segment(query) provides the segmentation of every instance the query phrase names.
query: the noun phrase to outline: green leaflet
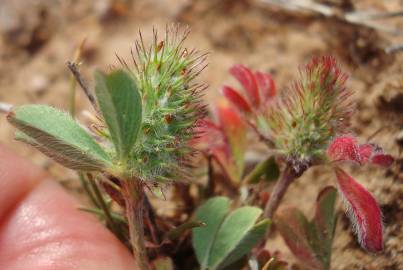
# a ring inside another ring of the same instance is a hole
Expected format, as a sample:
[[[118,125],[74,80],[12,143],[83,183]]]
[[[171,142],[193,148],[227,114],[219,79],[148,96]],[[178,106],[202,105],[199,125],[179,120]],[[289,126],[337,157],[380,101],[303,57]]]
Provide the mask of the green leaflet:
[[[41,105],[24,105],[15,108],[7,116],[8,121],[20,130],[16,134],[16,138],[33,146],[56,161],[71,169],[86,171],[104,170],[112,165],[108,155],[94,139],[67,114],[49,106]]]
[[[259,208],[246,206],[229,212],[230,200],[224,197],[216,197],[209,200],[198,209],[196,213],[196,219],[204,222],[208,225],[203,228],[197,228],[193,229],[193,246],[196,252],[196,255],[202,269],[218,270],[232,264],[248,253],[253,247],[264,235],[269,223],[268,219],[255,224],[262,212]]]
[[[265,176],[265,180],[270,182],[271,181],[275,181],[279,178],[280,174],[280,170],[278,164],[277,164],[275,159],[274,156],[267,160],[267,162]]]
[[[275,159],[274,156],[270,157],[264,161],[256,165],[253,169],[244,179],[247,183],[254,184],[258,183],[261,178],[264,174],[265,180],[269,182],[272,181],[276,181],[280,175],[280,171]]]
[[[243,233],[239,238],[233,240],[232,245],[229,242],[226,246],[227,248],[227,252],[224,258],[216,264],[216,269],[221,269],[230,265],[234,263],[245,255],[263,238],[268,227],[270,223],[268,219],[266,219],[254,225],[250,228],[246,229],[245,225]],[[247,211],[251,211],[253,215],[256,214],[256,210],[260,210],[259,208],[253,207],[244,207],[237,210]],[[255,220],[250,216],[247,218],[250,218],[249,221],[254,221],[256,222],[257,217],[261,215],[261,210]],[[242,217],[243,213],[236,213],[239,215],[238,218],[246,219],[247,217]],[[234,215],[235,211],[231,214]]]
[[[277,227],[280,233],[284,239],[286,243],[289,248],[293,253],[304,265],[313,269],[322,269],[321,263],[316,256],[309,242],[308,234],[309,222],[301,211],[295,208],[287,208],[282,211],[277,217],[276,221]]]
[[[195,250],[196,256],[198,260],[200,265],[204,268],[208,265],[209,259],[210,251],[214,243],[215,236],[221,224],[225,218],[229,210],[230,204],[230,200],[225,197],[216,197],[211,199],[206,202],[201,206],[197,210],[195,219],[204,222],[207,226],[203,228],[196,228],[192,230],[193,234],[192,243]]]
[[[316,243],[317,243],[314,248],[319,257],[322,258],[322,262],[324,266],[324,269],[330,269],[330,264],[333,239],[335,231],[336,220],[335,205],[336,200],[337,196],[337,190],[333,187],[329,186],[321,190],[317,198],[315,217],[313,221],[317,232]]]
[[[142,123],[142,100],[134,80],[125,72],[121,70],[118,70],[106,75],[100,72],[95,72],[96,85],[95,90],[99,106],[120,160],[126,160],[131,152],[134,145]]]

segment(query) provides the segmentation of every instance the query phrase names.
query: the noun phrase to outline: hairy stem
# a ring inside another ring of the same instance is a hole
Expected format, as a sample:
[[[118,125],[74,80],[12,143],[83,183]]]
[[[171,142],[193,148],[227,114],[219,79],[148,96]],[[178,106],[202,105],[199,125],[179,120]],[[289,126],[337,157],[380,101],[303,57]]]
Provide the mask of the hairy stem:
[[[272,219],[272,218],[280,203],[286,191],[291,183],[298,177],[292,167],[293,166],[287,165],[286,169],[284,170],[283,174],[279,180],[276,183],[273,190],[270,195],[269,199],[265,207],[264,214],[264,216],[270,219]]]
[[[144,270],[148,270],[149,268],[148,260],[145,246],[144,231],[144,215],[143,211],[144,203],[144,192],[142,184],[138,179],[127,179],[123,185],[124,191],[124,195],[126,210],[126,216],[128,221],[130,238],[134,258],[138,269]]]

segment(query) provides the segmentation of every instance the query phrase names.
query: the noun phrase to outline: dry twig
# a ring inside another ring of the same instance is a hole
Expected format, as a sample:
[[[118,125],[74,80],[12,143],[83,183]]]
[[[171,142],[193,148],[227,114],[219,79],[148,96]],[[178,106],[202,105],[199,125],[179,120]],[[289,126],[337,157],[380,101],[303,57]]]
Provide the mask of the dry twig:
[[[95,98],[90,91],[84,80],[81,75],[78,69],[78,64],[73,62],[68,61],[67,64],[68,67],[77,81],[80,86],[91,103],[96,110],[97,110],[97,106]]]

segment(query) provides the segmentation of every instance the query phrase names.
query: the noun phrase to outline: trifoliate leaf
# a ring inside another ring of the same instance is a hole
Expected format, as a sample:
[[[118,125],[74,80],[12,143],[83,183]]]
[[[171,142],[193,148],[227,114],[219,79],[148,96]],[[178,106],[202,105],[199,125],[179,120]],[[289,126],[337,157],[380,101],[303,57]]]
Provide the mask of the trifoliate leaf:
[[[140,129],[142,120],[142,100],[134,80],[125,72],[121,70],[118,70],[106,75],[100,72],[95,72],[96,85],[95,90],[99,106],[110,134],[118,155],[121,160],[127,158],[133,147]]]
[[[15,107],[7,116],[8,121],[20,130],[16,134],[16,138],[29,144],[35,147],[46,155],[63,165],[74,170],[93,171],[99,170],[100,171],[104,170],[111,165],[111,163],[108,155],[94,139],[67,114],[49,106],[41,105],[22,105],[24,106]]]

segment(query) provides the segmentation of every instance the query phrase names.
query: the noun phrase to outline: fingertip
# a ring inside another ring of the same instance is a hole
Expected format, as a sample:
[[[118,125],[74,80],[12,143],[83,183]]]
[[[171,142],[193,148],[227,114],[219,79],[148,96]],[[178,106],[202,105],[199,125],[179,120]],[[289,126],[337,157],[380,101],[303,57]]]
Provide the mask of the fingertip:
[[[37,186],[21,202],[15,209],[1,229],[0,240],[0,262],[9,269],[37,269],[56,270],[79,269],[105,269],[128,270],[135,269],[131,255],[125,247],[93,216],[78,209],[80,205],[77,200],[65,192],[61,186],[51,180],[44,180]]]
[[[0,143],[0,269],[11,269],[15,270],[26,269],[59,270],[71,269],[100,270],[105,269],[128,270],[135,269],[132,257],[126,248],[93,216],[78,210],[79,202],[54,181],[46,180],[46,173],[25,159],[15,154],[5,146]]]
[[[18,156],[4,145],[0,144],[0,225],[5,217],[22,199],[27,194],[43,179],[44,179],[46,174],[42,170],[23,158]]]

